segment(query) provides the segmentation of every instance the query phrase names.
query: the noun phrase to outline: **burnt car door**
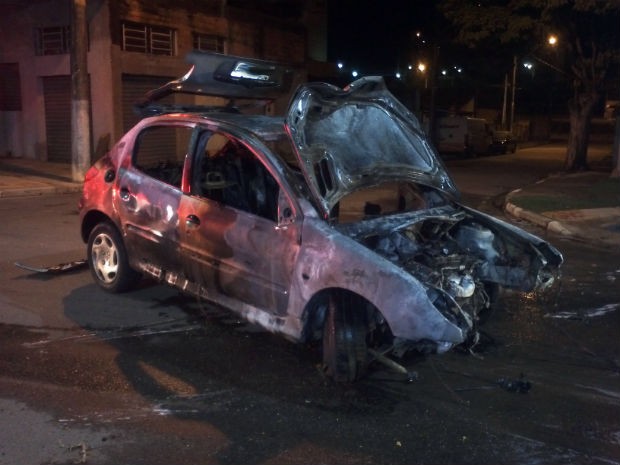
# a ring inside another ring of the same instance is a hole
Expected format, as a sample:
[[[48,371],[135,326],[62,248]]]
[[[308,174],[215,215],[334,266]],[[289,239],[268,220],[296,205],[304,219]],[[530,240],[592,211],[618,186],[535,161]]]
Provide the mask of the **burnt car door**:
[[[286,312],[292,273],[299,248],[299,224],[293,220],[295,213],[292,203],[264,161],[246,145],[230,135],[220,132],[204,131],[199,138],[192,166],[190,195],[183,195],[179,212],[179,239],[184,273],[192,281],[213,293],[280,315]]]
[[[130,163],[125,163],[118,173],[118,191],[117,210],[124,232],[130,260],[134,267],[144,269],[151,265],[170,269],[176,267],[177,229],[177,213],[182,193],[181,185],[184,161],[188,152],[194,129],[193,125],[181,124],[149,122],[142,127],[136,137],[132,150]]]

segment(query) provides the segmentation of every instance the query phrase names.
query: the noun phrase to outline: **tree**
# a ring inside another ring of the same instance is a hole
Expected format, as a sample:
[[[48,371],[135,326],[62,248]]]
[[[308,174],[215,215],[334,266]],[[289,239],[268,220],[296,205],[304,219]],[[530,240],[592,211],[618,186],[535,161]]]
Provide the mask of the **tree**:
[[[620,178],[620,110],[616,109],[615,114],[615,134],[613,147],[612,152],[612,170],[611,177],[616,178]]]
[[[564,168],[571,171],[588,169],[587,152],[592,115],[610,80],[610,71],[618,69],[611,66],[620,62],[620,3],[616,0],[512,0],[508,2],[501,0],[441,0],[440,9],[456,29],[455,40],[471,47],[486,46],[502,47],[511,54],[531,55],[569,80],[572,88],[572,95],[568,103],[570,129]],[[555,40],[552,44],[549,40],[552,34]]]

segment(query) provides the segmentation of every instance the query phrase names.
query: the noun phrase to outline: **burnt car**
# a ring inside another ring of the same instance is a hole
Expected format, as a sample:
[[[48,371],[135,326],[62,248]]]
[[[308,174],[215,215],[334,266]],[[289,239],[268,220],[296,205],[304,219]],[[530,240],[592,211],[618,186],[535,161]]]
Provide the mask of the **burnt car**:
[[[476,344],[480,314],[490,307],[498,287],[527,292],[548,288],[557,278],[563,255],[547,242],[512,225],[459,203],[459,192],[413,114],[388,91],[381,77],[364,77],[342,89],[326,83],[303,83],[291,97],[287,114],[280,116],[250,115],[224,109],[170,110],[143,119],[87,172],[80,204],[81,229],[93,278],[102,289],[113,292],[127,291],[144,275],[225,308],[292,341],[321,345],[325,371],[337,381],[353,381],[363,376],[372,361],[402,368],[395,360],[410,351],[444,352],[458,345]],[[270,79],[276,68],[238,58],[217,56],[228,65],[189,75],[153,93],[159,96],[175,89],[198,93],[206,80],[230,95],[244,88],[236,97],[271,93],[282,79]],[[147,102],[141,106],[151,115],[159,112]],[[198,55],[196,61],[214,57]]]

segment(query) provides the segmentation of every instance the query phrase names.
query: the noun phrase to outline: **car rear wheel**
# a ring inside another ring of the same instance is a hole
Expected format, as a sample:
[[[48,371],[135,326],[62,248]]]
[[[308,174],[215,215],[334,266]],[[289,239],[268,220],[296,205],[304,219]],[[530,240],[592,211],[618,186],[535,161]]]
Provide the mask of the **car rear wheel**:
[[[95,282],[102,288],[107,291],[115,293],[126,291],[135,285],[140,278],[140,274],[131,268],[128,263],[128,259],[125,247],[121,237],[117,229],[111,223],[105,222],[97,225],[90,234],[87,249],[89,266]]]
[[[327,374],[337,382],[351,382],[357,380],[365,373],[368,361],[366,337],[367,329],[362,305],[356,305],[356,297],[345,293],[332,293],[329,298],[327,313],[323,329],[323,361]]]

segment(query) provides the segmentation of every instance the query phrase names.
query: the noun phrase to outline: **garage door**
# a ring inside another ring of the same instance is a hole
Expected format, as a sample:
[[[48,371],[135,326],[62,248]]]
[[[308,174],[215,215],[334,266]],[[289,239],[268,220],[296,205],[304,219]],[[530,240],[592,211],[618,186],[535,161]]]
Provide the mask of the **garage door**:
[[[71,163],[72,159],[72,150],[71,125],[72,115],[71,92],[71,78],[68,76],[53,76],[43,77],[43,89],[45,116],[47,148],[47,161]],[[91,117],[89,118],[91,139],[90,144],[92,148],[92,110],[90,107]]]
[[[122,83],[123,133],[132,128],[141,118],[135,111],[133,107],[135,103],[143,100],[147,92],[160,87],[166,83],[174,79],[170,77],[142,76],[130,75],[123,75]]]
[[[146,93],[151,90],[160,87],[171,80],[171,78],[147,76],[139,76],[125,75],[123,78],[123,128],[125,132],[131,128],[141,119],[140,115],[136,113],[133,107],[135,103],[143,100]],[[153,131],[149,138],[152,146],[151,149],[152,154],[162,160],[166,159],[168,155],[176,153],[176,142],[171,131]],[[173,97],[169,96],[163,101],[167,103],[171,103]]]
[[[43,87],[45,114],[47,149],[47,157],[49,161],[71,163],[71,83],[70,76],[52,76],[50,77],[43,77]]]

